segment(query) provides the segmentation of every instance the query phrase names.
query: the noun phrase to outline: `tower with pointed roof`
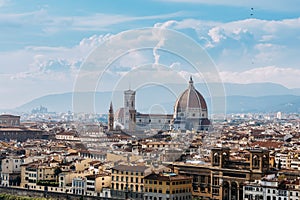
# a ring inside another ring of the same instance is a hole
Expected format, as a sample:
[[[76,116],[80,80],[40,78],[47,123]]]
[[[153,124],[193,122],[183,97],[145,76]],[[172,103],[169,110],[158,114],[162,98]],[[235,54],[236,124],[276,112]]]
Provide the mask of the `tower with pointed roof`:
[[[109,114],[108,121],[108,130],[111,131],[114,129],[114,115],[112,101],[110,104]]]

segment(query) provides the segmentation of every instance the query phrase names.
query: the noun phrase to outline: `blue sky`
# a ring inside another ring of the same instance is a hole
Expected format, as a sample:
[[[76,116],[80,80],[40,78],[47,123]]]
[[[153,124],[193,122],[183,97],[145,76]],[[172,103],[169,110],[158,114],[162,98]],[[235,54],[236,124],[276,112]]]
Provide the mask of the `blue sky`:
[[[0,91],[1,99],[0,108],[13,108],[34,98],[48,94],[68,92],[72,91],[81,65],[90,53],[105,41],[123,31],[148,27],[166,28],[184,33],[202,46],[208,53],[216,65],[223,82],[242,83],[271,82],[281,84],[289,88],[295,88],[299,87],[300,70],[299,66],[300,38],[300,1],[292,0],[265,1],[251,0],[152,0],[146,1],[136,0],[108,0],[94,1],[73,0],[59,1],[29,0],[25,1],[7,0],[0,0],[0,82],[1,86]],[[155,61],[154,55],[150,52],[138,52],[122,59],[117,63],[126,71],[142,63]],[[201,75],[189,71],[184,62],[167,55],[159,51],[160,61],[169,66],[186,79],[190,74],[200,81]],[[111,71],[112,78],[107,78],[107,86],[111,85],[123,75],[117,71]],[[103,87],[102,90],[109,90],[109,87]]]

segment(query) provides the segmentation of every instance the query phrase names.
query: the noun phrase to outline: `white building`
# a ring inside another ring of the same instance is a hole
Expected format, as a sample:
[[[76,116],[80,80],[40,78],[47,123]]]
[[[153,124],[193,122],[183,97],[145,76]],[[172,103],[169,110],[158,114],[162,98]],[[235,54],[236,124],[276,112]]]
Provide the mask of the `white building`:
[[[298,200],[300,199],[300,195],[299,184],[289,184],[288,183],[286,187],[282,187],[279,183],[278,180],[273,178],[274,179],[266,180],[256,180],[255,182],[247,183],[243,186],[243,199],[246,200]]]
[[[1,174],[1,185],[4,186],[8,186],[17,185],[20,183],[21,179],[21,167],[20,167],[24,162],[23,158],[21,157],[15,156],[11,156],[2,160],[1,169],[2,169]]]

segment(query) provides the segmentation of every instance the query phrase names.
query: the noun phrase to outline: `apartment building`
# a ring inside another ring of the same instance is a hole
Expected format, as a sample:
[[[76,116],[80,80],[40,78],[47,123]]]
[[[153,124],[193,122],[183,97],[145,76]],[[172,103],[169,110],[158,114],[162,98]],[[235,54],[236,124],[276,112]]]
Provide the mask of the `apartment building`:
[[[152,174],[148,175],[143,179],[145,179],[144,188],[145,186],[144,200],[166,200],[177,199],[188,200],[192,199],[192,178],[187,176],[179,175],[178,175],[174,173],[150,173]]]
[[[149,168],[145,166],[134,166],[124,165],[120,165],[112,168],[111,177],[112,175],[111,189],[112,187],[112,197],[126,198],[143,199],[144,185],[144,177],[145,175],[150,173],[150,168]]]

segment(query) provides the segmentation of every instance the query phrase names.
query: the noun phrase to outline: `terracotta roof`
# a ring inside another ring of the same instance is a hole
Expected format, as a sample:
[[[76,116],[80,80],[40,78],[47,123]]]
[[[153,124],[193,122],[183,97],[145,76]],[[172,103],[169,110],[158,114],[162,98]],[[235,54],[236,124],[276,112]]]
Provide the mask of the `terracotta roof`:
[[[281,146],[285,143],[281,142],[267,141],[255,141],[257,142],[253,142],[251,145],[252,147],[256,146],[270,148],[278,148],[283,147]]]
[[[175,106],[175,111],[184,110],[188,108],[200,108],[204,110],[207,110],[207,106],[205,100],[201,94],[194,88],[193,81],[191,78],[189,82],[189,87],[183,92],[177,100]]]
[[[123,165],[119,165],[112,168],[112,169],[120,171],[136,172],[143,172],[147,169],[149,168],[145,166],[133,166]]]
[[[154,173],[150,174],[143,178],[146,180],[146,179],[151,180],[168,181],[184,180],[191,179],[191,178],[186,176],[174,174],[175,173],[161,173],[159,174]]]

